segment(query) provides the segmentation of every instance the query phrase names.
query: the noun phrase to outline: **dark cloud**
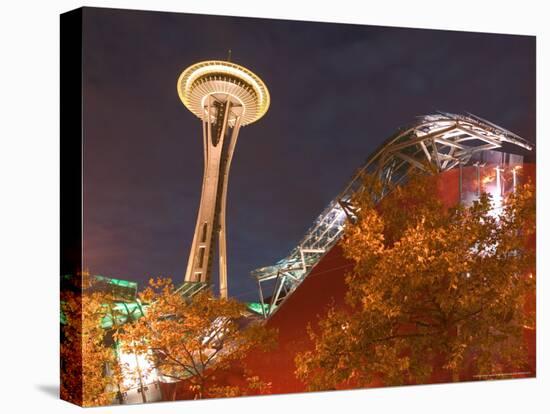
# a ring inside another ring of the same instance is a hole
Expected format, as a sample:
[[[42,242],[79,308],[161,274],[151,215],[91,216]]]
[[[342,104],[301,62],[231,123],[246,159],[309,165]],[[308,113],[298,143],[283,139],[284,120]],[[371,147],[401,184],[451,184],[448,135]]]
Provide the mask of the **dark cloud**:
[[[256,299],[255,286],[248,273],[255,268],[272,263],[288,253],[316,217],[373,150],[397,129],[420,115],[440,110],[474,113],[535,141],[535,41],[533,37],[224,17],[91,8],[84,12],[84,119],[85,123],[84,236],[86,264],[92,272],[144,282],[149,276],[168,275],[180,282],[184,276],[199,201],[202,169],[201,123],[183,107],[177,96],[176,81],[183,68],[202,59],[225,59],[230,48],[234,61],[254,70],[267,83],[273,99],[270,111],[257,123],[242,129],[232,165],[228,199],[229,293],[244,299]]]

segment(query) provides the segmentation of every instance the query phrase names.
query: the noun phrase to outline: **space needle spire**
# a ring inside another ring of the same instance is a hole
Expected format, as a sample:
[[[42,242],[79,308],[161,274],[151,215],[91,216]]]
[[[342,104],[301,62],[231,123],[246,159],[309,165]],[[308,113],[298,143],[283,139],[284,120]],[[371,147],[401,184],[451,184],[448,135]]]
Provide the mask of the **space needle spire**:
[[[259,77],[244,67],[228,61],[200,61],[181,72],[177,85],[178,94],[185,107],[202,120],[204,151],[204,171],[200,205],[184,282],[201,282],[210,283],[215,250],[217,245],[219,256],[219,279],[220,297],[227,298],[226,202],[229,170],[240,128],[258,120],[267,112],[270,102],[270,97],[267,87]]]

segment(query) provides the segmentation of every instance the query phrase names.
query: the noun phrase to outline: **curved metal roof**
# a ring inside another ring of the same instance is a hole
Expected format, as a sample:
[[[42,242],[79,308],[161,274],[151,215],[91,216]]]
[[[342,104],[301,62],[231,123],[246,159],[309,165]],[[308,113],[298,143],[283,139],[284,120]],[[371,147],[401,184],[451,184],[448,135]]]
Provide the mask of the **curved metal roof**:
[[[295,248],[286,256],[273,265],[260,268],[250,272],[259,283],[276,278],[271,304],[267,312],[272,313],[280,297],[290,294],[299,285],[321,258],[342,236],[347,219],[354,216],[354,209],[351,201],[353,195],[362,188],[362,176],[366,173],[377,175],[386,187],[402,182],[412,170],[416,169],[438,173],[450,170],[458,166],[472,164],[482,153],[502,149],[506,145],[508,151],[513,152],[514,148],[520,151],[531,151],[534,146],[530,142],[507,130],[472,114],[461,115],[444,112],[419,117],[415,123],[399,130],[374,151],[341,192],[325,209],[317,218]]]

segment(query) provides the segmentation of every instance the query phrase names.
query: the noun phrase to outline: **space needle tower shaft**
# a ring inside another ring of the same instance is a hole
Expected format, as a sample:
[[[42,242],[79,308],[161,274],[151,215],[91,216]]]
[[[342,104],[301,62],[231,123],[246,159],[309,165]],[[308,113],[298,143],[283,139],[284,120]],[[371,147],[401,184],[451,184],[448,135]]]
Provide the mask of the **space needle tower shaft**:
[[[227,190],[230,167],[240,128],[258,120],[265,114],[269,106],[270,98],[267,88],[261,79],[249,70],[232,62],[220,61],[205,61],[194,64],[183,71],[178,80],[178,92],[181,100],[188,109],[202,120],[202,130],[204,149],[204,166],[200,205],[184,282],[205,282],[210,284],[215,251],[217,245],[219,257],[219,281],[220,297],[227,298],[228,291],[227,282],[226,211]]]

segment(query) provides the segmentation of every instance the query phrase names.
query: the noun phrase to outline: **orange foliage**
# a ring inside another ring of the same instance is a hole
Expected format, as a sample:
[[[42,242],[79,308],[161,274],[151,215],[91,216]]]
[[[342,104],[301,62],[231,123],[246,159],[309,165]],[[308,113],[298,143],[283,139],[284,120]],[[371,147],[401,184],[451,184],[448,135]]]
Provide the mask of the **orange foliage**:
[[[105,343],[107,333],[101,326],[101,320],[108,311],[104,305],[113,300],[108,293],[94,291],[93,282],[88,273],[84,272],[81,277],[76,277],[71,288],[63,289],[61,293],[61,307],[66,319],[66,323],[62,328],[62,338],[60,346],[61,368],[61,398],[70,402],[86,407],[111,404],[115,397],[119,380],[119,371],[115,353],[113,349]],[[106,371],[110,371],[111,375],[105,375]]]
[[[244,319],[245,308],[243,304],[231,299],[216,298],[208,291],[200,292],[190,299],[177,294],[170,279],[150,279],[150,286],[139,295],[142,301],[150,304],[145,316],[131,324],[126,325],[123,331],[117,335],[124,349],[146,356],[164,376],[183,382],[194,399],[212,397],[243,395],[248,391],[244,388],[269,386],[256,378],[251,378],[248,387],[224,387],[216,383],[215,374],[229,369],[233,363],[242,359],[251,348],[272,346],[274,342],[273,332],[266,330],[261,322],[255,321],[250,323]]]
[[[313,390],[359,387],[367,386],[381,380],[385,385],[421,383],[429,382],[435,371],[446,372],[448,380],[480,378],[518,371],[533,373],[534,368],[527,365],[523,334],[525,328],[534,326],[534,310],[526,311],[525,302],[535,291],[534,267],[534,249],[526,241],[535,233],[535,206],[534,187],[527,183],[508,197],[501,212],[494,212],[489,195],[485,194],[470,207],[445,208],[438,199],[433,177],[412,177],[407,185],[395,189],[375,208],[370,192],[357,195],[358,218],[356,223],[347,227],[342,244],[344,255],[355,262],[354,270],[347,276],[349,312],[333,308],[319,322],[319,333],[309,330],[315,348],[298,354],[296,358],[296,375]],[[370,182],[370,188],[381,188]]]

